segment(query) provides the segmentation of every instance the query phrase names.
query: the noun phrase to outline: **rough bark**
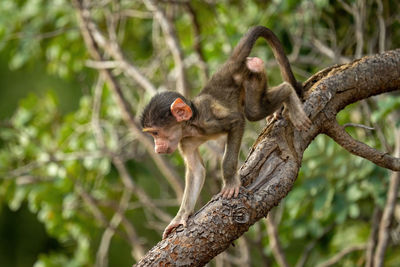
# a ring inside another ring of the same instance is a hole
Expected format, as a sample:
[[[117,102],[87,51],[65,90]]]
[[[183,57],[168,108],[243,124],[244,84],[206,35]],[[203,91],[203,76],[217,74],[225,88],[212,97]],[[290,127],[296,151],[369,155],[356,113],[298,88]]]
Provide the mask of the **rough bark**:
[[[329,125],[336,121],[336,114],[347,105],[371,96],[400,89],[400,49],[381,54],[363,58],[347,64],[328,68],[314,75],[304,84],[305,94],[305,110],[312,120],[314,124],[308,132],[299,132],[285,119],[281,119],[267,126],[257,139],[240,171],[241,178],[244,186],[238,198],[229,200],[214,197],[203,207],[189,219],[187,228],[178,228],[176,233],[171,234],[167,239],[161,241],[148,252],[136,266],[201,266],[229,247],[232,242],[248,230],[250,226],[263,217],[289,193],[296,179],[301,164],[304,151],[307,147],[318,134],[329,132]],[[374,162],[382,162],[381,154],[377,153],[372,155],[361,155]],[[395,170],[399,165],[399,159],[393,158],[389,168]],[[340,139],[341,132],[328,134]]]

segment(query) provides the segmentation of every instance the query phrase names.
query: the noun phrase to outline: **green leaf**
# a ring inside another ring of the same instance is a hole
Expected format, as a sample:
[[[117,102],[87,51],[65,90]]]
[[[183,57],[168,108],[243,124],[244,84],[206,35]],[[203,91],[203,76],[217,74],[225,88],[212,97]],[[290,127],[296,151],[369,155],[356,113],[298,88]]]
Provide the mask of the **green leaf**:
[[[19,209],[20,208],[22,203],[25,199],[27,191],[25,187],[17,187],[14,193],[12,200],[9,202],[9,206],[11,210],[15,211]]]
[[[349,210],[349,216],[354,219],[358,217],[359,217],[360,213],[360,210],[358,205],[356,204],[358,203],[354,203],[350,205]]]
[[[21,128],[22,127],[27,123],[28,123],[33,116],[33,114],[31,111],[24,108],[20,108],[13,117],[12,119],[12,123],[17,127]]]
[[[363,196],[363,192],[360,188],[358,184],[353,184],[347,189],[346,196],[349,201],[354,202],[358,200]]]

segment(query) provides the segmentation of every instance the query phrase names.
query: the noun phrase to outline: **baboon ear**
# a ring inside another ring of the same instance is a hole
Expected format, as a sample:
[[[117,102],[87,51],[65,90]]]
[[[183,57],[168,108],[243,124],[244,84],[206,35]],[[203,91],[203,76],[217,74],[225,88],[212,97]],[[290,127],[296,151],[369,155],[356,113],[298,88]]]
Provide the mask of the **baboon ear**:
[[[192,110],[181,98],[177,98],[171,105],[170,108],[171,112],[178,122],[185,121],[189,120],[192,116]]]

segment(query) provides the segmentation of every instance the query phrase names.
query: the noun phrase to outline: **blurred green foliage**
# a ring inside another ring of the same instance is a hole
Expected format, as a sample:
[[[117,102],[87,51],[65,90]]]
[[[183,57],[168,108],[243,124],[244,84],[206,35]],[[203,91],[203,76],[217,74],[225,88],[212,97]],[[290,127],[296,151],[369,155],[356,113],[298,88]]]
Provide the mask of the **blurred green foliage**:
[[[0,172],[0,266],[94,266],[104,230],[115,212],[125,188],[118,170],[112,161],[115,154],[123,159],[135,186],[146,193],[161,210],[173,216],[177,208],[176,195],[155,165],[136,136],[128,130],[121,117],[120,110],[107,86],[100,81],[98,71],[87,67],[89,54],[80,34],[75,11],[68,0],[1,0],[0,6]],[[371,220],[374,209],[382,208],[385,202],[389,173],[369,162],[349,154],[325,136],[318,136],[306,151],[300,173],[294,188],[277,209],[279,220],[279,237],[289,262],[294,265],[301,255],[306,244],[312,240],[317,240],[305,266],[315,266],[346,247],[367,242],[371,231]],[[317,36],[330,49],[349,59],[353,58],[357,44],[353,39],[355,23],[354,19],[339,2],[325,0],[313,1],[225,1],[190,1],[201,28],[201,44],[205,60],[212,73],[224,62],[228,53],[250,26],[258,24],[268,26],[279,36],[289,54],[298,49],[293,65],[298,78],[303,81],[313,73],[338,62],[316,49],[313,41]],[[156,87],[173,89],[173,61],[159,28],[141,1],[92,1],[91,12],[101,31],[107,36],[110,25],[106,23],[112,14],[119,19],[116,38],[127,58],[140,68]],[[138,236],[139,244],[148,250],[160,239],[160,235],[167,222],[162,220],[155,210],[145,205],[137,194],[133,194],[124,215],[125,222],[118,226],[110,244],[109,255],[109,266],[126,266],[134,262],[129,229],[129,223]],[[377,132],[348,127],[348,132],[354,137],[382,150],[394,148],[393,127],[388,121],[390,114],[400,108],[400,96],[388,95],[367,103],[371,108],[370,118],[360,104],[351,105],[338,115],[339,123],[353,122],[378,126],[387,140],[384,144]],[[186,60],[186,72],[192,96],[201,89],[200,70],[194,45],[194,31],[188,11],[180,4],[164,2],[160,5],[174,23]],[[259,223],[246,234],[253,266],[261,266],[264,257],[273,258],[264,224]],[[116,69],[115,73],[134,112],[137,116],[149,97],[136,83]],[[395,17],[400,11],[397,1],[384,1],[388,37],[385,49],[392,49],[400,46],[400,21]],[[219,165],[208,149],[202,149],[208,169],[208,180],[202,194],[202,205],[218,190]],[[378,52],[377,24],[365,24],[363,54],[369,54]],[[242,151],[242,161],[264,122],[249,124]],[[354,252],[340,261],[340,266],[354,266],[365,260],[363,252]],[[395,266],[400,260],[400,248],[394,242],[387,253],[387,266]],[[273,63],[272,52],[261,43],[253,50],[255,55]],[[272,85],[281,82],[278,68],[274,65],[267,70]],[[175,152],[169,159],[183,177],[182,159]],[[377,8],[374,3],[366,8],[366,19],[376,17]],[[142,12],[145,18],[122,16],[123,10]],[[99,142],[94,123],[96,115],[104,144]],[[261,251],[251,248],[260,237]],[[10,246],[17,248],[13,254],[9,254]],[[102,91],[99,99],[95,97],[96,90]],[[97,102],[100,107],[96,114],[94,108]],[[356,1],[346,1],[354,7]]]

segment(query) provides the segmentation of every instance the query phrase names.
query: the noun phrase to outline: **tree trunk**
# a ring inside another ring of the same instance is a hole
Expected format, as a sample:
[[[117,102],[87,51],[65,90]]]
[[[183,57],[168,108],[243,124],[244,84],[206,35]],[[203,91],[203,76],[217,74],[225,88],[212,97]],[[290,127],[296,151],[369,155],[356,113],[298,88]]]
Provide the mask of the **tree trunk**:
[[[299,132],[285,119],[281,119],[267,126],[257,139],[240,171],[243,187],[238,198],[228,200],[215,196],[203,207],[189,219],[187,228],[180,227],[166,239],[161,241],[148,252],[136,266],[201,266],[229,247],[232,242],[248,230],[250,226],[262,218],[289,193],[296,179],[301,164],[304,151],[318,134],[325,133],[332,137],[341,145],[354,154],[365,157],[379,165],[394,170],[400,170],[400,161],[384,153],[379,152],[347,136],[342,127],[336,124],[336,114],[347,105],[371,96],[400,89],[400,49],[360,59],[348,64],[327,68],[314,75],[304,84],[305,96],[304,109],[314,123],[308,132]]]

